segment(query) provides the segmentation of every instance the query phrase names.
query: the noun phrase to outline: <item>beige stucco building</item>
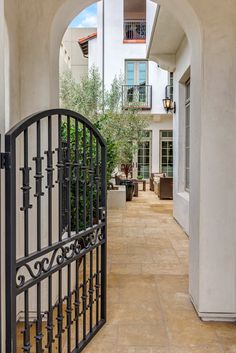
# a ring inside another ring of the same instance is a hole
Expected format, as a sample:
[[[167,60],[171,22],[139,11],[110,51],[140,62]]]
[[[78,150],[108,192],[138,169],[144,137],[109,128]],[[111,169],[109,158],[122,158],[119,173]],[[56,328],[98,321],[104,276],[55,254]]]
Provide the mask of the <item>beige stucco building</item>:
[[[88,57],[84,55],[79,44],[79,40],[87,37],[92,34],[96,33],[96,28],[68,28],[65,33],[62,40],[60,50],[60,56],[59,60],[60,68],[60,74],[68,70],[71,70],[74,79],[78,82],[80,81],[81,77],[87,73],[89,64],[88,61]]]

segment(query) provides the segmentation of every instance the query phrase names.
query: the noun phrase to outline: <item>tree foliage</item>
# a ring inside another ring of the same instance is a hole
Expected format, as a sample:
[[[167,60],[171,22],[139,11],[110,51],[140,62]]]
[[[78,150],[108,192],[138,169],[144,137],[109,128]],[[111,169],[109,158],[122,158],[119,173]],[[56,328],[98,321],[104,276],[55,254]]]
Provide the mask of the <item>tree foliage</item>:
[[[122,164],[128,164],[132,163],[133,155],[137,150],[139,142],[141,138],[142,132],[148,125],[149,119],[147,115],[140,114],[138,107],[130,108],[126,110],[122,109],[122,91],[123,77],[115,77],[111,85],[110,90],[103,91],[103,85],[102,80],[96,67],[92,67],[88,74],[83,77],[79,83],[76,83],[72,76],[71,72],[65,72],[61,77],[60,97],[62,106],[67,109],[71,109],[80,113],[90,120],[99,130],[106,141],[107,145],[107,163],[108,181],[112,173],[116,167]]]

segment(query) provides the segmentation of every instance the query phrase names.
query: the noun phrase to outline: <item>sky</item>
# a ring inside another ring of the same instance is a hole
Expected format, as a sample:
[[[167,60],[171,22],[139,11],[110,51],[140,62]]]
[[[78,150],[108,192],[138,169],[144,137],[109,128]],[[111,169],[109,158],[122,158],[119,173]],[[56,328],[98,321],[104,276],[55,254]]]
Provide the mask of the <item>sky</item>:
[[[74,19],[70,24],[69,27],[72,28],[79,28],[88,27],[86,28],[93,27],[97,27],[97,3],[94,4],[88,7],[84,10],[76,17]]]

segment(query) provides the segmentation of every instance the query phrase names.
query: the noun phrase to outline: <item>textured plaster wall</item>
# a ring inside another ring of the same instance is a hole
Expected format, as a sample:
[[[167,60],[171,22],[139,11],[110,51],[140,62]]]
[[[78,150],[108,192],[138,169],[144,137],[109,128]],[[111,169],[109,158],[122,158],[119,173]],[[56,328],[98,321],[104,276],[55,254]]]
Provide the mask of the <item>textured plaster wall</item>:
[[[65,33],[63,37],[62,42],[63,47],[61,47],[60,54],[60,73],[61,73],[69,69],[71,70],[74,78],[78,83],[84,75],[88,73],[89,60],[84,56],[80,46],[78,43],[79,39],[86,37],[91,34],[97,32],[96,28],[68,28]],[[66,50],[66,55],[65,53]]]
[[[176,54],[176,69],[174,73],[174,100],[176,103],[177,110],[173,120],[174,130],[174,205],[174,217],[183,228],[186,233],[189,234],[189,193],[185,191],[185,93],[185,86],[184,84],[189,77],[188,69],[190,68],[191,63],[190,48],[186,37],[181,44],[177,53]]]

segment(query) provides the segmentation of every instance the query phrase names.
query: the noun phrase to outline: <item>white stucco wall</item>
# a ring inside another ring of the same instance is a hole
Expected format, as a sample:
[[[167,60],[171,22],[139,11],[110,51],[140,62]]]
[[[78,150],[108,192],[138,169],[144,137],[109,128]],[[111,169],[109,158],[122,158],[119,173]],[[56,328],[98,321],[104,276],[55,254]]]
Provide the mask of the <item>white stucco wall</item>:
[[[123,24],[124,14],[123,1],[111,0],[105,0],[104,7],[104,26],[105,30],[104,41],[104,80],[105,86],[108,90],[115,76],[120,76],[125,77],[125,59],[136,59],[145,60],[146,56],[146,43],[123,43]],[[148,84],[152,86],[152,109],[147,111],[143,111],[143,114],[157,116],[153,120],[148,129],[152,130],[152,172],[156,172],[160,170],[159,163],[159,157],[160,153],[159,144],[159,131],[162,129],[172,130],[172,117],[166,115],[163,107],[162,100],[165,96],[165,88],[168,83],[168,72],[163,70],[158,67],[157,63],[150,61],[148,63]],[[98,36],[96,40],[90,41],[89,48],[89,66],[96,63],[102,76],[103,70],[103,65],[102,61],[103,55],[103,5],[100,1],[98,4],[98,26],[97,30]],[[155,15],[156,4],[147,0],[147,20],[149,31],[151,27],[150,23],[153,23],[153,19]],[[161,117],[160,114],[165,114],[166,118]]]
[[[123,43],[123,26],[124,12],[123,1],[109,0],[105,0],[104,7],[105,16],[104,19],[105,34],[104,39],[104,64],[105,70],[104,75],[105,87],[109,88],[115,76],[125,75],[125,59],[135,59],[146,60],[146,43]],[[148,62],[148,84],[152,85],[152,110],[147,113],[154,114],[165,114],[162,103],[165,93],[165,87],[168,83],[168,73],[162,69],[158,68],[157,64],[153,62]],[[103,55],[102,24],[102,3],[98,2],[98,26],[97,53],[94,49],[90,54],[90,57],[93,53],[99,57],[98,64],[101,75],[102,75],[102,59]],[[147,2],[149,10],[148,13],[152,18],[147,17],[147,22],[153,22],[153,13],[151,13],[150,8],[156,8],[157,5],[148,0]],[[97,59],[91,59],[92,63]],[[93,42],[91,45],[97,46]]]
[[[62,74],[67,71],[70,70],[71,70],[71,62],[70,57],[62,41],[60,48],[59,65],[59,70],[60,74]]]
[[[176,55],[176,69],[174,73],[174,100],[176,103],[177,110],[173,120],[174,132],[174,209],[173,213],[175,218],[187,234],[189,234],[189,193],[185,191],[185,90],[184,83],[188,78],[188,76],[185,80],[184,76],[189,68],[191,60],[190,50],[187,39],[186,37],[181,44]]]
[[[98,49],[98,39],[96,38],[91,39],[93,40],[89,40],[88,47],[88,53],[89,51],[88,60],[88,68],[90,69],[95,66],[96,67],[98,68],[99,66],[99,62],[101,59],[101,58],[99,59],[97,51]]]
[[[151,37],[152,31],[157,9],[157,4],[150,0],[146,0],[146,15],[148,20],[146,26],[146,48],[148,48]]]
[[[79,82],[84,75],[88,72],[89,62],[88,58],[84,57],[83,53],[78,42],[82,38],[86,37],[91,34],[97,32],[96,28],[68,28],[63,37],[62,41],[62,45],[60,49],[60,73],[68,69],[72,71],[72,74],[76,82]],[[93,56],[93,52],[91,55]]]

